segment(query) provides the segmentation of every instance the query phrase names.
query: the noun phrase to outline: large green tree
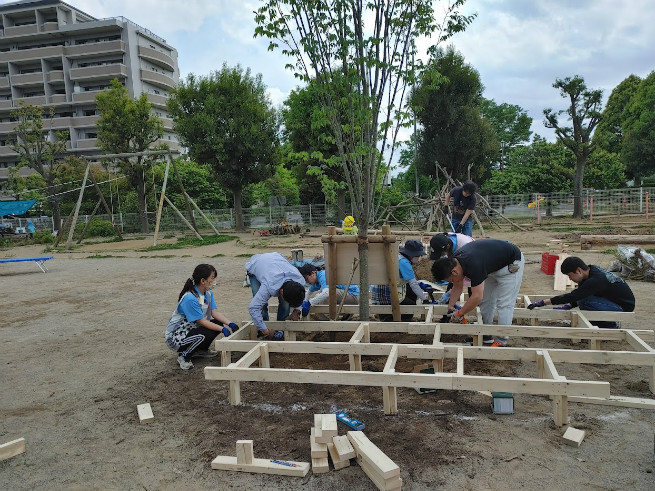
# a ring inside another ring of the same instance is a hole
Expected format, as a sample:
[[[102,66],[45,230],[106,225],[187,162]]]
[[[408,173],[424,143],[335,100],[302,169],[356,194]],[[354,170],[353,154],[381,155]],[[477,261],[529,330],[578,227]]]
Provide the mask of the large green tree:
[[[546,127],[554,129],[558,140],[574,153],[576,160],[573,191],[574,195],[574,218],[583,218],[583,197],[582,193],[585,167],[589,156],[593,149],[591,135],[601,119],[602,97],[602,90],[594,90],[588,89],[582,77],[576,76],[556,80],[552,87],[559,89],[561,97],[568,99],[569,106],[564,110],[555,111],[547,107],[543,112],[546,119],[544,123]],[[571,125],[566,127],[559,119],[565,113]]]
[[[601,119],[597,126],[592,138],[595,146],[611,153],[620,154],[623,141],[623,127],[627,116],[626,111],[642,80],[637,76],[633,74],[625,79],[613,89],[602,112]]]
[[[113,79],[109,88],[102,91],[96,98],[96,102],[100,115],[97,125],[97,130],[99,145],[104,152],[114,154],[146,152],[163,134],[163,123],[152,111],[152,106],[144,92],[137,100],[130,97],[128,91],[119,80]],[[146,185],[148,173],[154,159],[147,156],[140,155],[132,158],[125,157],[118,160],[118,167],[127,178],[131,186],[136,190],[138,202],[141,228],[141,233],[149,233],[149,227],[147,213],[147,192]]]
[[[465,28],[473,18],[460,15],[458,10],[465,0],[457,0],[449,3],[443,25],[435,23],[433,0],[317,0],[309,2],[302,0],[265,0],[256,13],[256,35],[269,37],[271,50],[283,44],[282,51],[294,60],[288,65],[300,79],[307,83],[313,79],[318,90],[324,116],[328,121],[351,196],[351,204],[359,229],[358,247],[360,262],[360,282],[361,287],[360,318],[368,318],[368,249],[367,230],[375,214],[374,195],[380,176],[387,171],[393,156],[392,150],[384,165],[386,151],[394,148],[399,128],[406,123],[409,114],[403,110],[407,86],[413,82],[417,67],[413,62],[417,37],[438,32],[440,41]]]
[[[515,146],[529,141],[532,133],[530,129],[532,120],[524,109],[519,106],[506,103],[497,104],[494,100],[482,98],[480,105],[482,116],[491,126],[494,132],[496,141],[500,143],[499,168],[503,170],[506,154],[509,149]]]
[[[624,139],[622,148],[628,171],[632,177],[641,178],[655,174],[655,71],[652,71],[640,84],[626,109],[623,127],[624,133]]]
[[[47,108],[21,104],[19,108],[11,111],[11,117],[18,121],[14,129],[15,137],[12,147],[19,155],[19,165],[30,167],[42,176],[46,185],[45,192],[52,207],[54,230],[59,232],[61,220],[60,204],[61,200],[60,193],[61,189],[57,176],[66,152],[66,145],[69,135],[65,132],[59,132],[52,130],[54,113],[54,107]]]
[[[418,84],[412,92],[411,103],[422,129],[418,135],[418,155],[419,171],[424,174],[435,174],[435,162],[448,170],[455,179],[466,180],[471,165],[471,177],[477,180],[481,179],[490,169],[492,161],[497,155],[500,147],[490,123],[484,119],[480,110],[483,88],[479,74],[474,68],[465,62],[463,56],[450,45],[446,50],[438,49],[428,66],[428,70],[421,77]]]
[[[243,231],[242,193],[246,185],[266,179],[272,174],[275,164],[275,153],[279,146],[279,123],[274,109],[266,93],[266,89],[260,73],[254,77],[249,69],[243,70],[241,66],[231,67],[224,64],[221,70],[213,72],[206,77],[189,74],[170,95],[168,105],[177,132],[183,144],[188,147],[191,158],[201,163],[210,165],[220,183],[233,194],[236,228]]]

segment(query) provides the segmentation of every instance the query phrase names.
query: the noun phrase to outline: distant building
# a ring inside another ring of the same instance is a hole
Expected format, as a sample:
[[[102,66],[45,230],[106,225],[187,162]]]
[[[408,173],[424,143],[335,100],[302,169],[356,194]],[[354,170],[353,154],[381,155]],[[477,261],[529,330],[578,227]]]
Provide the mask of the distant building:
[[[90,156],[99,153],[96,126],[99,117],[96,109],[95,98],[99,92],[108,87],[112,79],[117,78],[124,84],[133,98],[145,93],[164,125],[164,135],[162,139],[174,151],[179,149],[177,136],[173,133],[172,120],[168,117],[166,103],[169,92],[178,83],[179,75],[176,50],[162,38],[123,17],[103,19],[97,19],[66,3],[55,0],[24,0],[0,6],[0,180],[7,178],[8,168],[18,163],[18,154],[12,150],[10,140],[16,122],[11,119],[10,112],[19,106],[20,101],[33,106],[51,106],[55,108],[54,124],[48,127],[50,132],[66,130],[70,135],[69,149],[73,154]]]

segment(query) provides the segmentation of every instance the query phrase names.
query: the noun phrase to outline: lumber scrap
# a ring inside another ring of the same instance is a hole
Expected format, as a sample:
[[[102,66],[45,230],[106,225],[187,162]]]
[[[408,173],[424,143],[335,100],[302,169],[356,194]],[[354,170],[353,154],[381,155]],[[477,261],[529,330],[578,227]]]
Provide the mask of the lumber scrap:
[[[20,438],[0,445],[0,461],[3,461],[25,452],[25,438]]]
[[[145,403],[143,404],[137,405],[137,410],[139,418],[141,424],[148,423],[154,421],[154,416],[151,407],[149,403]]]
[[[385,490],[389,490],[400,489],[402,482],[400,478],[400,469],[391,459],[374,444],[373,444],[363,432],[357,431],[349,431],[347,434],[349,440],[355,449],[357,462],[378,489]]]
[[[312,472],[315,474],[325,473],[329,472],[329,462],[327,457],[323,457],[319,458],[312,458]]]
[[[605,244],[610,244],[615,245],[619,244],[634,245],[638,244],[641,245],[646,245],[655,244],[655,235],[580,235],[580,246],[582,250],[587,250],[592,249],[594,245]]]
[[[579,447],[583,440],[586,434],[584,430],[580,430],[573,427],[569,426],[563,435],[563,439],[565,444],[573,446]]]
[[[219,470],[223,470],[281,475],[300,477],[306,476],[309,471],[310,464],[306,462],[299,462],[254,458],[253,453],[252,440],[240,440],[236,442],[236,450],[237,456],[218,456],[212,461],[211,465],[212,469]]]
[[[326,443],[316,442],[315,430],[312,426],[311,431],[310,438],[311,458],[320,458],[328,456],[328,449]]]
[[[334,444],[332,443],[327,444],[327,449],[329,453],[329,456],[332,461],[334,469],[339,470],[344,468],[350,466],[350,460],[346,458],[343,458],[338,454]]]
[[[350,441],[346,435],[336,436],[333,439],[333,444],[336,451],[338,455],[340,460],[348,460],[356,457],[355,451]]]

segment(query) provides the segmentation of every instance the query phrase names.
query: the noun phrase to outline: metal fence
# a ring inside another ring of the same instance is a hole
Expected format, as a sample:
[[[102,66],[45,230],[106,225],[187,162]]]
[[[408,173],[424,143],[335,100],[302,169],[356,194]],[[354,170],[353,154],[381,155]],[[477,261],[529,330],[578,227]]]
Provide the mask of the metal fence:
[[[559,217],[572,216],[574,193],[527,193],[506,195],[483,195],[493,210],[510,218],[518,218],[535,219],[538,211],[542,217]],[[243,210],[245,226],[251,229],[269,229],[285,220],[291,225],[297,225],[303,228],[330,225],[338,225],[341,217],[337,215],[336,207],[321,205],[301,205],[297,206],[273,206],[257,208],[247,208]],[[583,191],[583,207],[585,216],[619,215],[628,214],[644,214],[650,210],[650,196],[655,196],[655,187],[640,187],[614,190],[599,190],[587,189]],[[234,209],[207,210],[203,212],[217,229],[229,230],[235,227]],[[121,213],[113,215],[114,220],[124,233],[140,233],[140,216],[135,213]],[[164,207],[160,223],[160,231],[181,231],[186,229],[184,222],[172,209]],[[36,230],[53,230],[53,222],[51,217],[32,217]],[[0,221],[22,231],[26,226],[28,218],[2,219]],[[194,212],[194,218],[199,228],[208,229],[208,225],[199,213]],[[148,219],[152,231],[155,226],[156,212],[149,212]],[[77,223],[87,223],[92,217],[88,215],[80,215]],[[102,220],[109,220],[109,215],[95,215]],[[187,212],[182,213],[188,219]],[[418,208],[415,215],[420,215]]]

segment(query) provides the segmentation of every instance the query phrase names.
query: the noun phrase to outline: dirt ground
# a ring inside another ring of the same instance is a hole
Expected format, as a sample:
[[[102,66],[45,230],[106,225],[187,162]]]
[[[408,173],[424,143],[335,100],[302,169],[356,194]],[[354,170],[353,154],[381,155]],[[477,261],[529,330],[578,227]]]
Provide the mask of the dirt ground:
[[[449,391],[420,395],[412,389],[398,388],[398,415],[384,416],[381,389],[322,385],[242,383],[242,406],[230,406],[227,401],[227,383],[205,381],[202,368],[220,360],[196,360],[193,371],[180,371],[175,356],[164,344],[163,331],[184,282],[199,262],[210,262],[219,269],[219,281],[215,292],[220,309],[231,319],[246,322],[250,291],[242,286],[246,254],[276,250],[289,255],[292,248],[302,247],[306,258],[322,252],[319,238],[279,237],[266,239],[241,233],[238,240],[216,245],[170,251],[142,252],[152,239],[85,245],[70,252],[55,252],[46,275],[31,262],[0,264],[0,394],[0,444],[24,436],[28,445],[25,453],[0,463],[0,489],[243,489],[373,490],[374,485],[356,464],[343,470],[297,478],[211,470],[210,461],[217,455],[235,455],[235,440],[253,439],[255,457],[310,461],[309,432],[315,414],[344,409],[365,423],[367,436],[400,466],[404,489],[655,489],[654,411],[569,403],[570,425],[588,432],[580,448],[565,445],[560,437],[564,431],[553,424],[550,399],[540,396],[516,395],[514,415],[493,415],[488,397],[477,392]],[[580,252],[576,235],[548,232],[535,227],[528,232],[488,231],[489,236],[511,240],[521,247],[528,259],[521,294],[552,294],[553,277],[540,272],[541,254],[550,238],[561,237],[570,240],[573,253]],[[612,394],[649,398],[647,369],[642,367],[561,365],[557,369],[570,379],[610,381]],[[347,357],[271,355],[271,366],[283,367],[348,369]],[[637,316],[625,328],[650,328],[655,314],[652,283],[632,281],[637,300]],[[466,373],[534,377],[537,368],[530,363],[467,362]],[[43,256],[43,246],[23,246],[0,250],[0,258]],[[514,339],[512,346],[585,347],[565,341]],[[607,253],[584,251],[579,254],[589,263],[607,266],[614,258]],[[136,405],[150,402],[155,418],[152,424],[139,424]],[[419,336],[389,334],[376,336],[372,341],[429,342]],[[365,370],[381,370],[385,360],[367,356],[363,361]],[[412,364],[399,359],[398,371],[411,371]],[[626,349],[620,344],[604,343],[604,349]],[[650,233],[643,226],[634,233]]]

